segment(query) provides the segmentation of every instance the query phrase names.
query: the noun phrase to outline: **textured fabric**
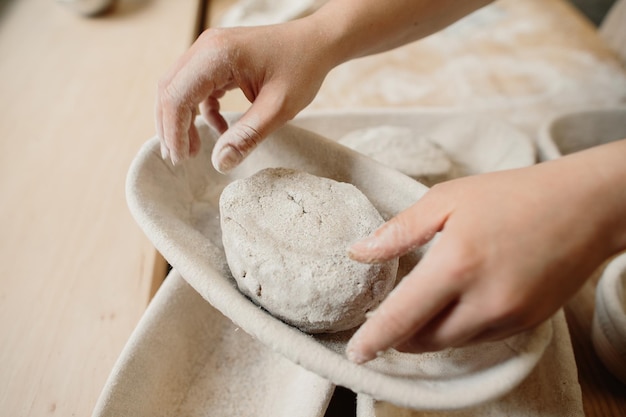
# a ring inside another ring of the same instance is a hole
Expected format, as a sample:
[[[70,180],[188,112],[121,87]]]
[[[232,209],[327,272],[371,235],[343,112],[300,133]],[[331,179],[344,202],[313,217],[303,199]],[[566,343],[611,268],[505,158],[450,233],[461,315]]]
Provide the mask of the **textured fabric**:
[[[357,417],[498,417],[502,416],[515,417],[547,416],[552,417],[584,417],[581,392],[577,380],[577,369],[566,321],[562,309],[552,319],[554,335],[541,360],[530,375],[517,387],[506,395],[478,406],[452,411],[417,411],[396,406],[386,402],[375,401],[372,397],[364,395],[357,395]]]
[[[578,151],[620,139],[626,138],[626,106],[618,106],[616,107],[596,108],[563,113],[546,121],[539,134],[537,141],[539,157],[543,160],[549,160]]]
[[[372,201],[384,218],[389,218],[410,205],[427,191],[426,187],[397,172],[309,131],[287,125],[271,136],[239,167],[225,177],[212,170],[209,156],[217,135],[198,118],[197,123],[203,143],[200,155],[174,167],[160,158],[158,141],[154,138],[141,149],[129,172],[127,187],[129,206],[138,223],[157,248],[183,277],[202,297],[239,327],[268,348],[331,382],[403,407],[442,410],[474,406],[503,396],[520,384],[533,369],[552,339],[553,323],[549,321],[535,329],[500,342],[462,349],[453,349],[435,354],[409,355],[390,352],[364,366],[358,366],[346,359],[343,351],[352,331],[329,335],[307,335],[281,322],[253,304],[238,291],[226,265],[221,245],[217,200],[223,187],[229,182],[270,166],[294,168],[354,184]],[[531,164],[534,160],[534,147],[528,138],[512,131],[506,146],[502,146],[502,125],[498,129],[482,128],[451,136],[439,145],[450,152],[456,162],[477,172]],[[412,111],[400,112],[372,112],[308,115],[295,122],[335,138],[349,130],[380,124],[408,126],[418,131],[458,116],[450,113]],[[420,253],[416,252],[402,258],[402,271],[406,272],[419,259]],[[113,376],[108,388],[122,382]],[[491,131],[500,133],[496,137],[484,133]]]
[[[332,383],[298,366],[256,341],[218,312],[184,281],[176,271],[172,271],[158,291],[124,349],[111,374],[94,412],[93,417],[135,417],[182,416],[190,417],[212,415],[224,417],[322,417],[334,390]]]

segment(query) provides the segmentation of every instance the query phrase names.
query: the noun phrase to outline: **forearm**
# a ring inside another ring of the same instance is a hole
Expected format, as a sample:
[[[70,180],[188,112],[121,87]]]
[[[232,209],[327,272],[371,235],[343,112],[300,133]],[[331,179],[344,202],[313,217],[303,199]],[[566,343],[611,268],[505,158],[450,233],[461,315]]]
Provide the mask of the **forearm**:
[[[351,59],[386,51],[425,37],[442,29],[492,1],[493,0],[392,0],[388,1],[374,0],[332,0],[309,18],[314,22],[319,34],[323,34],[324,39],[332,43],[332,54],[336,66]]]
[[[572,192],[585,196],[585,205],[587,212],[582,213],[581,222],[592,222],[600,234],[599,238],[607,244],[606,249],[610,255],[626,249],[626,138],[570,155],[554,162],[565,167],[564,175],[571,175],[575,180],[577,189]]]

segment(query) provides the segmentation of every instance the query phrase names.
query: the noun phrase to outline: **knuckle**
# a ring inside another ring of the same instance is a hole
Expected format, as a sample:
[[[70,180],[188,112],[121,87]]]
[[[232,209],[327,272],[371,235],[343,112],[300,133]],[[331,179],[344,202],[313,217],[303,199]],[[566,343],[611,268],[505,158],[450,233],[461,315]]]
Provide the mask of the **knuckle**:
[[[456,240],[452,244],[450,241],[446,247],[447,271],[446,275],[453,285],[458,286],[465,287],[473,283],[478,276],[480,276],[480,272],[482,265],[482,257],[480,253],[473,245],[462,240]]]
[[[229,135],[229,146],[234,150],[238,152],[242,157],[250,153],[263,139],[263,137],[260,131],[247,123],[239,122],[232,129]]]
[[[180,96],[169,80],[160,80],[158,86],[158,101],[164,110],[169,111],[174,110],[180,107],[180,103],[179,96]]]
[[[241,124],[240,128],[238,133],[244,148],[252,148],[258,145],[262,141],[262,136],[259,131],[255,128],[247,124]]]
[[[442,183],[437,183],[431,186],[428,191],[423,198],[435,199],[447,194],[451,188],[451,184],[448,182],[440,182]]]
[[[242,42],[237,38],[238,28],[209,28],[200,34],[197,41],[194,43],[194,47],[201,48],[206,52],[207,51],[215,57],[220,57],[223,62],[231,62],[243,54],[240,54],[242,47],[245,47],[245,42]]]
[[[196,43],[204,45],[210,44],[214,47],[218,47],[228,45],[228,38],[227,34],[229,30],[225,28],[208,28],[201,33],[198,37]]]
[[[443,183],[437,183],[433,185],[430,187],[428,192],[425,197],[427,196],[431,198],[436,195],[445,190],[446,186],[445,182]]]

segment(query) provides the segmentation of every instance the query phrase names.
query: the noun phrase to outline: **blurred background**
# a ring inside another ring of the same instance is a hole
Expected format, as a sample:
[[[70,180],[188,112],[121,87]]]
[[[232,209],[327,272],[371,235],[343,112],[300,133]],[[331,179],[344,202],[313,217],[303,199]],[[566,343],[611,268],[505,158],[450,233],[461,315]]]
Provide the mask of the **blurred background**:
[[[615,2],[615,0],[569,0],[587,16],[594,24],[599,25],[602,21],[604,17],[609,9]]]

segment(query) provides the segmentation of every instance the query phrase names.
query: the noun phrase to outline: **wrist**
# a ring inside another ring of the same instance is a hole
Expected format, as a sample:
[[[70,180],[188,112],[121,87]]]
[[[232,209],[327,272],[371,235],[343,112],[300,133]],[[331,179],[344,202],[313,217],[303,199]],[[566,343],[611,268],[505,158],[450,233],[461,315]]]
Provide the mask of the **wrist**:
[[[395,0],[384,2],[377,0],[334,0],[327,3],[307,18],[319,32],[319,37],[327,44],[329,56],[333,61],[335,66],[352,59],[387,51],[433,34],[476,10],[492,2],[494,0],[469,0],[462,2],[455,0]]]
[[[302,47],[307,49],[303,50],[303,54],[313,54],[316,58],[316,65],[320,65],[324,67],[329,71],[353,58],[356,52],[354,44],[348,40],[352,34],[348,20],[345,15],[341,13],[340,8],[336,8],[333,10],[327,10],[323,7],[314,13],[301,19],[291,22],[295,25],[299,25],[295,33],[302,33]]]
[[[561,162],[567,169],[564,173],[569,176],[580,197],[579,204],[583,207],[581,222],[589,221],[596,231],[598,245],[605,250],[604,256],[608,257],[626,249],[626,165],[624,161],[626,157],[626,139],[599,146],[561,158]]]
[[[600,195],[596,196],[599,205],[603,206],[606,213],[605,225],[607,232],[607,238],[610,243],[613,254],[626,250],[626,162],[626,139],[599,146],[590,157],[589,170],[597,180]]]

